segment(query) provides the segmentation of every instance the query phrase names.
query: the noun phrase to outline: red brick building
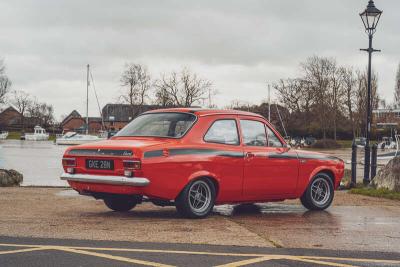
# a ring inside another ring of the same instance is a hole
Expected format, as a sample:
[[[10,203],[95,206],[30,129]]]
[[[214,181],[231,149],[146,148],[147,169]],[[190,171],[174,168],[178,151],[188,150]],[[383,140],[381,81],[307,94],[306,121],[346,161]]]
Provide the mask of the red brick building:
[[[64,133],[65,132],[73,131],[78,132],[85,132],[86,128],[86,118],[82,117],[76,110],[73,110],[61,123],[61,127]],[[101,129],[102,131],[102,121],[101,117],[89,117],[89,133],[98,133]]]
[[[124,104],[108,104],[103,107],[102,112],[105,129],[113,131],[122,129],[126,125],[133,119],[142,113],[147,111],[157,109],[161,107],[154,105],[143,105],[143,106]]]
[[[400,109],[375,109],[377,110],[373,110],[373,123],[398,123],[400,126]]]
[[[21,121],[21,115],[14,107],[10,106],[9,107],[3,110],[0,114],[0,130],[12,130],[17,128],[20,127]]]

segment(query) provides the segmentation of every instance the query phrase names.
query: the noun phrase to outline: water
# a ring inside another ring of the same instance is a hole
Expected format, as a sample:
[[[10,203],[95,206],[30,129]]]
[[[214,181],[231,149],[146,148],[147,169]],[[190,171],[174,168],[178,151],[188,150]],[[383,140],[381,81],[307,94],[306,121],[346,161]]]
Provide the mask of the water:
[[[4,140],[0,142],[0,168],[13,169],[23,174],[24,179],[22,185],[23,186],[68,186],[67,182],[60,180],[60,175],[63,171],[61,163],[62,156],[67,146],[58,146],[50,141],[36,141]]]

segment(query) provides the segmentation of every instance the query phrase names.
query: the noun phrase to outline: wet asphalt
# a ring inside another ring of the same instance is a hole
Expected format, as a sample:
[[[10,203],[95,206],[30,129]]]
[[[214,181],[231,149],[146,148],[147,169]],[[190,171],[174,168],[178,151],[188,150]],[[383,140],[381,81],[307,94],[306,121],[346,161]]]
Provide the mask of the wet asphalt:
[[[231,246],[202,245],[167,243],[149,243],[114,241],[104,241],[61,239],[21,238],[0,236],[0,266],[114,266],[400,266],[400,253],[393,253],[358,251],[327,250],[309,249],[289,249]]]

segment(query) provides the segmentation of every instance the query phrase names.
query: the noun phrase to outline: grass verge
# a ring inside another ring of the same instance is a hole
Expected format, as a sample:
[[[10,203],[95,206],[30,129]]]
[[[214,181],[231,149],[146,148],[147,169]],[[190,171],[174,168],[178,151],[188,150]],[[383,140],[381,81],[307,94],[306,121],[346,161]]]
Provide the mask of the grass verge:
[[[354,141],[350,140],[337,140],[337,144],[338,142],[342,148],[351,148],[352,146],[352,142]]]
[[[352,188],[349,192],[352,194],[356,194],[374,197],[383,198],[394,200],[400,200],[400,192],[397,192],[385,189],[379,189],[363,187],[359,187],[355,188]]]
[[[19,132],[9,132],[7,138],[8,139],[15,139],[19,140],[21,135],[21,133]]]

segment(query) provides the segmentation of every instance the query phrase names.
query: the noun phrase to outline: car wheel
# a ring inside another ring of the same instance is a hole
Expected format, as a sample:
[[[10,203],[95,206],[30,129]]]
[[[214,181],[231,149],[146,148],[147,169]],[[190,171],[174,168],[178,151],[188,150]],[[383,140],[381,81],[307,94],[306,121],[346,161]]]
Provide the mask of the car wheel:
[[[329,207],[333,201],[334,193],[334,187],[331,178],[327,174],[323,173],[319,173],[314,176],[312,180],[309,184],[306,190],[300,199],[303,206],[310,210],[323,210]]]
[[[128,211],[132,209],[138,204],[138,200],[131,196],[126,196],[120,195],[122,196],[113,196],[105,198],[104,201],[105,205],[112,210],[122,212],[124,212]]]
[[[214,184],[208,178],[202,178],[204,179],[195,180],[188,184],[183,190],[178,197],[175,202],[176,209],[182,216],[190,218],[203,218],[210,214],[212,211],[215,201],[216,192]]]

